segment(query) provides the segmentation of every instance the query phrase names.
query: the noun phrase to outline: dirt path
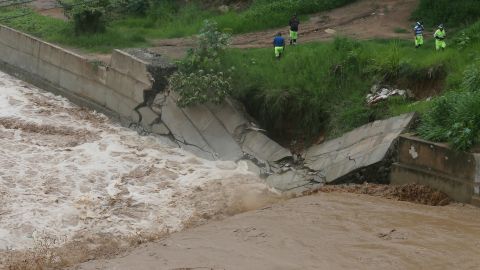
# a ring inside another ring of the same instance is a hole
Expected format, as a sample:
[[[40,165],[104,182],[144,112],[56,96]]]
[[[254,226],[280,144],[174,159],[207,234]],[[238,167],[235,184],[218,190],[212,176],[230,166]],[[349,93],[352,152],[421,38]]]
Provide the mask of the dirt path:
[[[36,10],[36,11],[45,16],[48,16],[64,20],[68,19],[66,18],[63,10],[59,5],[56,0],[36,0],[29,4]]]
[[[309,21],[301,24],[299,36],[300,43],[329,40],[337,35],[347,36],[358,39],[384,39],[397,38],[406,39],[411,37],[410,29],[411,27],[410,16],[418,4],[419,0],[360,0],[350,5],[327,12],[322,13],[312,16]],[[233,47],[240,48],[251,48],[270,47],[274,34],[280,31],[287,35],[288,27],[272,29],[257,32],[238,35],[233,38]],[[192,38],[179,38],[154,41],[153,51],[175,58],[181,58],[187,49],[194,46],[195,42]],[[400,28],[409,31],[406,33],[397,33]]]
[[[301,24],[299,39],[300,43],[329,40],[338,35],[346,36],[358,39],[389,39],[394,38],[407,39],[411,37],[410,29],[411,27],[410,16],[418,4],[419,0],[360,0],[352,4],[330,11],[317,14],[311,17],[308,21]],[[232,45],[236,48],[253,48],[270,47],[274,35],[278,32],[288,33],[288,27],[283,27],[256,32],[243,34],[234,36]],[[155,52],[166,56],[172,59],[180,59],[185,56],[187,50],[195,46],[195,40],[191,37],[181,38],[154,40],[151,50]],[[35,0],[32,5],[44,15],[65,19],[62,9],[49,9],[56,6],[56,0]],[[96,59],[109,63],[110,54],[87,53],[87,58]],[[407,30],[407,33],[398,33],[399,29]]]
[[[477,269],[480,262],[478,251],[480,247],[480,210],[469,206],[453,205],[442,207],[435,207],[395,201],[363,195],[339,193],[323,193],[316,195],[295,199],[259,210],[243,214],[172,235],[161,242],[148,244],[128,255],[110,260],[93,261],[76,267],[75,270],[106,269],[216,269],[243,269],[303,269],[330,270],[343,269]]]

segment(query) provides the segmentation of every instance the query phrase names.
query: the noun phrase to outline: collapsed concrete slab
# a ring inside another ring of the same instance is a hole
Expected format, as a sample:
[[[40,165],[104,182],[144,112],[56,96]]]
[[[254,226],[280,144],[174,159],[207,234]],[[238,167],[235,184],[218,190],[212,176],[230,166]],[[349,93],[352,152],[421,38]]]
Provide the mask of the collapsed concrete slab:
[[[363,173],[367,173],[367,167],[384,161],[387,157],[393,143],[398,137],[402,133],[409,127],[414,118],[414,114],[412,113],[391,118],[386,120],[373,122],[356,129],[346,134],[341,137],[310,148],[305,152],[305,167],[315,171],[321,172],[325,177],[325,183],[348,181],[345,177],[358,170],[364,169]],[[386,182],[389,170],[380,166],[375,173],[375,181],[382,182]],[[358,175],[354,176],[360,179],[353,180],[360,181],[364,180]]]
[[[291,157],[291,152],[281,146],[277,143],[272,140],[262,133],[257,131],[249,131],[245,136],[243,141],[242,148],[245,152],[251,155],[267,161],[274,162],[279,161],[286,158]]]
[[[368,180],[380,183],[387,183],[390,170],[396,156],[396,149],[394,145],[399,135],[408,129],[416,116],[412,113],[368,124],[354,130],[338,138],[310,148],[304,153],[304,164],[288,171],[271,175],[266,179],[269,185],[283,192],[300,193],[317,188],[322,185],[329,184],[352,183],[361,183]]]

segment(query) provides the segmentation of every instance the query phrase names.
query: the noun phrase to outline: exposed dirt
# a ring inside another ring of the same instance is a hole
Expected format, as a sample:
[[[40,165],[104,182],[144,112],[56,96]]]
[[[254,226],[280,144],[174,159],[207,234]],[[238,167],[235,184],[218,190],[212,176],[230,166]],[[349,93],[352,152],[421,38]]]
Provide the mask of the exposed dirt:
[[[45,16],[48,16],[64,20],[68,19],[65,16],[64,11],[58,4],[56,0],[35,0],[29,4],[39,13]]]
[[[430,97],[438,96],[442,93],[445,88],[445,81],[448,75],[445,67],[440,65],[441,66],[435,66],[415,73],[405,77],[395,82],[395,85],[402,89],[408,89],[412,91],[412,93],[416,100],[423,100]]]
[[[308,193],[308,194],[321,193],[341,192],[348,193],[363,194],[397,200],[401,201],[405,201],[434,206],[444,206],[449,204],[451,200],[447,195],[442,192],[433,189],[429,187],[416,184],[409,184],[401,186],[370,184],[367,183],[362,185],[351,185],[325,186],[317,190]]]
[[[478,251],[480,247],[480,211],[472,207],[457,204],[440,207],[435,207],[396,201],[360,194],[341,193],[334,192],[318,194],[291,200],[258,210],[242,214],[175,234],[157,243],[150,243],[128,254],[114,259],[93,261],[73,268],[77,270],[102,269],[169,269],[228,269],[297,270],[376,269],[437,269],[477,269],[480,262]]]
[[[418,0],[361,0],[349,5],[327,12],[317,14],[311,17],[310,20],[301,24],[299,34],[299,43],[329,40],[338,35],[346,36],[358,39],[389,39],[394,38],[407,39],[413,37],[410,30],[411,26],[410,18],[411,14],[418,4]],[[274,35],[278,32],[288,33],[288,26],[285,27],[233,36],[233,47],[240,48],[251,48],[270,47]],[[182,57],[187,49],[195,46],[195,40],[192,38],[177,38],[175,39],[167,39],[154,41],[153,51],[169,56],[174,59]],[[397,33],[399,29],[405,29],[408,33]]]

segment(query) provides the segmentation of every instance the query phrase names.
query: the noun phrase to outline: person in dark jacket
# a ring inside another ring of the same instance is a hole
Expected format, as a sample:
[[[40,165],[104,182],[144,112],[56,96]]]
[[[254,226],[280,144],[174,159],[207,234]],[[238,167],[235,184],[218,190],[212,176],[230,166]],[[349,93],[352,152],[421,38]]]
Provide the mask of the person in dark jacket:
[[[273,41],[273,43],[275,54],[275,56],[278,60],[281,57],[284,51],[285,47],[285,40],[282,36],[282,34],[280,31],[275,37]]]
[[[296,45],[298,37],[299,24],[300,24],[299,20],[297,17],[297,15],[293,15],[289,22],[290,30],[290,45]]]

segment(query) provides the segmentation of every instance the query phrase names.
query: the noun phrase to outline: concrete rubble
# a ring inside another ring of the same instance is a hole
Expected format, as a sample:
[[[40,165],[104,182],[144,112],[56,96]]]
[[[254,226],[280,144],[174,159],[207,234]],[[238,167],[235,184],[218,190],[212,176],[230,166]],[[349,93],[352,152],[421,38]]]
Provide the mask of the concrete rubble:
[[[405,90],[393,88],[387,86],[383,87],[377,86],[379,85],[374,85],[371,89],[371,93],[366,96],[366,101],[368,105],[373,105],[380,102],[388,99],[393,96],[399,96],[411,98],[415,98],[414,97],[413,93],[409,90]]]

